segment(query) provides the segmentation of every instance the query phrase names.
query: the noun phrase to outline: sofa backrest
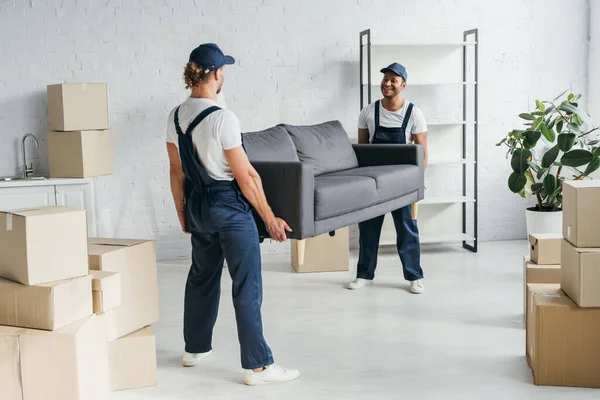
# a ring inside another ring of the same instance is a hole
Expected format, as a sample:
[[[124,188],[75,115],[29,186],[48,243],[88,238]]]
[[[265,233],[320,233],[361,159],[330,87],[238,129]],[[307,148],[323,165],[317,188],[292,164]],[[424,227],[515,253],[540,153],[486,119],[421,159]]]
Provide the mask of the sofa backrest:
[[[262,131],[243,133],[244,146],[247,154],[250,161],[299,161],[296,149],[292,140],[286,129],[283,126],[279,125]]]
[[[282,124],[289,133],[297,150],[298,156],[301,162],[312,164],[316,175],[339,171],[358,167],[358,161],[349,138],[340,121],[330,121],[321,124],[304,126],[294,125]]]

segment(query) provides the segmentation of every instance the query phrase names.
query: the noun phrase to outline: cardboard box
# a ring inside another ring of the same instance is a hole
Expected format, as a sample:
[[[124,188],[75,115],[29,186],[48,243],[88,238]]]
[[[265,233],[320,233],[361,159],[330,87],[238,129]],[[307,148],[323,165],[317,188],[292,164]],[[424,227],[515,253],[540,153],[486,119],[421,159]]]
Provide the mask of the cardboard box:
[[[600,180],[586,180],[584,181],[565,181],[563,184],[563,237],[576,247],[583,248],[593,248],[600,247],[600,213],[597,212],[597,205],[600,204]]]
[[[529,356],[534,376],[535,385],[581,387],[600,387],[600,315],[600,308],[580,308],[561,291],[554,293],[544,293],[532,294],[528,319]]]
[[[560,287],[562,271],[561,270],[561,265],[538,265],[530,261],[529,257],[524,256],[523,267],[523,285],[524,315],[526,320],[527,312],[527,284],[555,284]]]
[[[530,258],[533,263],[540,265],[561,265],[561,242],[563,238],[561,234],[529,234],[530,250]]]
[[[93,278],[92,282],[93,298],[93,313],[104,313],[121,306],[121,275],[117,272],[111,272],[90,270],[90,274]]]
[[[327,233],[311,238],[305,239],[304,262],[300,263],[298,257],[298,241],[294,240],[291,241],[291,262],[296,272],[302,273],[315,272],[344,271],[349,271],[349,229],[346,227],[335,231],[335,235],[332,237]]]
[[[533,294],[556,295],[561,292],[560,284],[526,284],[526,316],[531,314],[530,307],[531,309],[532,296]],[[526,343],[525,352],[528,362],[531,368],[531,360],[530,356],[532,352],[531,344],[533,339],[531,336],[534,332],[532,318],[526,319]]]
[[[115,309],[102,314],[106,321],[109,342],[110,341],[134,332],[159,320],[159,305],[155,245],[153,241],[139,240],[89,238],[89,253],[90,269],[102,271],[117,272],[121,273],[121,306]]]
[[[47,91],[48,109],[50,130],[57,131],[98,130],[105,130],[109,128],[107,93],[107,85],[104,83],[66,83],[62,84],[47,85]]]
[[[113,341],[109,342],[109,367],[110,385],[111,391],[115,391],[153,386],[157,386],[157,374],[156,341],[152,328],[149,326],[140,330]]]
[[[111,131],[99,131],[94,131],[47,132],[47,145],[49,164],[49,175],[53,178],[86,178],[114,174],[114,151]]]
[[[25,285],[0,278],[0,325],[4,325],[47,330],[57,330],[92,314],[91,277],[86,276],[67,280],[57,281],[33,286]]]
[[[0,277],[29,285],[36,285],[49,282],[88,275],[87,236],[87,230],[86,211],[67,207],[50,206],[0,213]]]
[[[108,370],[108,348],[103,327],[98,318],[92,315],[54,332],[20,328],[0,326],[0,390],[0,400],[48,400],[52,399],[69,400],[107,400],[110,396]]]
[[[561,282],[561,288],[573,301],[581,307],[600,307],[600,248],[577,248],[564,239],[562,243],[563,261],[563,270]]]

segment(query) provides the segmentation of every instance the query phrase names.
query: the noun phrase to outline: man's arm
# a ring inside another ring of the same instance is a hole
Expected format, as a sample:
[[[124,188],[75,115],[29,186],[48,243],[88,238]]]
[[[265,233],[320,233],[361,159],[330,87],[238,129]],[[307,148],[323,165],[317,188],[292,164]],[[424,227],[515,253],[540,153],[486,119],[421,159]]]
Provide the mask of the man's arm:
[[[261,178],[249,161],[245,152],[241,146],[224,151],[225,156],[235,178],[243,194],[256,210],[263,221],[272,239],[282,242],[287,239],[285,231],[292,231],[286,222],[275,216],[268,203],[263,188]]]
[[[424,169],[426,169],[428,160],[427,141],[427,132],[421,132],[423,133],[413,134],[412,137],[413,143],[416,144],[422,145],[422,146],[424,150]]]
[[[368,129],[363,129],[359,128],[358,131],[358,143],[361,144],[368,144],[369,142],[369,133]]]
[[[184,191],[185,177],[183,172],[178,150],[174,143],[167,142],[167,149],[170,166],[170,181],[171,189],[178,217],[183,231],[187,233],[185,227],[185,212]]]

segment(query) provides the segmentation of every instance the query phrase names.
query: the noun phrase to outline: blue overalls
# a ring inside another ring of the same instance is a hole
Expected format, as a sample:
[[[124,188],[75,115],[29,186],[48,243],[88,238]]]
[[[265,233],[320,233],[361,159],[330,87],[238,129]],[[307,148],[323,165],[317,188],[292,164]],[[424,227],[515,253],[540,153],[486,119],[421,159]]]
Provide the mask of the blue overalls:
[[[235,181],[218,181],[210,177],[198,157],[193,145],[192,132],[206,117],[221,108],[213,106],[200,113],[190,124],[185,133],[181,129],[179,123],[179,108],[175,112],[174,121],[178,136],[179,151],[185,178],[185,193],[188,230],[191,234],[192,246],[192,263],[187,279],[184,304],[184,329],[185,351],[191,353],[203,353],[212,350],[212,335],[219,307],[221,277],[225,258],[233,282],[232,293],[236,317],[242,368],[253,369],[273,364],[272,353],[264,338],[261,314],[262,294],[261,259],[257,228],[252,215],[251,206],[244,197]]]
[[[412,219],[411,205],[392,211],[392,215],[397,235],[397,249],[403,268],[403,273],[406,280],[411,281],[423,278],[423,273],[420,263],[420,248],[418,227],[416,221]],[[357,278],[372,280],[375,274],[381,231],[385,216],[384,215],[359,223],[359,241],[360,245],[359,252],[359,259],[357,267]],[[375,130],[372,141],[373,144],[406,144],[406,130],[413,108],[413,104],[409,103],[401,128],[380,127],[380,101],[375,102]]]

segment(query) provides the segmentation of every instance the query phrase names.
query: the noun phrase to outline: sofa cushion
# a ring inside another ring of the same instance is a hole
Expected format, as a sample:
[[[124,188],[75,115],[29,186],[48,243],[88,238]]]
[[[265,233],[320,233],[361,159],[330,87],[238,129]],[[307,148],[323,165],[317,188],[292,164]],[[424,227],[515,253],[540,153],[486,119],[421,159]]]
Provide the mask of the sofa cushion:
[[[291,138],[284,126],[279,125],[262,131],[243,133],[244,147],[250,161],[299,161],[295,146]]]
[[[300,161],[314,165],[315,176],[331,172],[339,171],[358,167],[358,161],[348,136],[342,125],[339,121],[329,121],[322,124],[303,126],[283,124],[291,136],[297,151]]]
[[[354,179],[367,177],[373,179],[376,184],[377,195],[378,195],[377,203],[382,203],[418,190],[420,182],[419,175],[420,171],[419,167],[412,165],[384,165],[382,166],[376,166],[362,167],[330,174],[326,175],[329,177],[345,178]]]
[[[334,217],[351,212],[373,205],[377,203],[377,193],[375,180],[369,177],[351,176],[333,176],[330,174],[315,177],[315,219],[318,220]]]

